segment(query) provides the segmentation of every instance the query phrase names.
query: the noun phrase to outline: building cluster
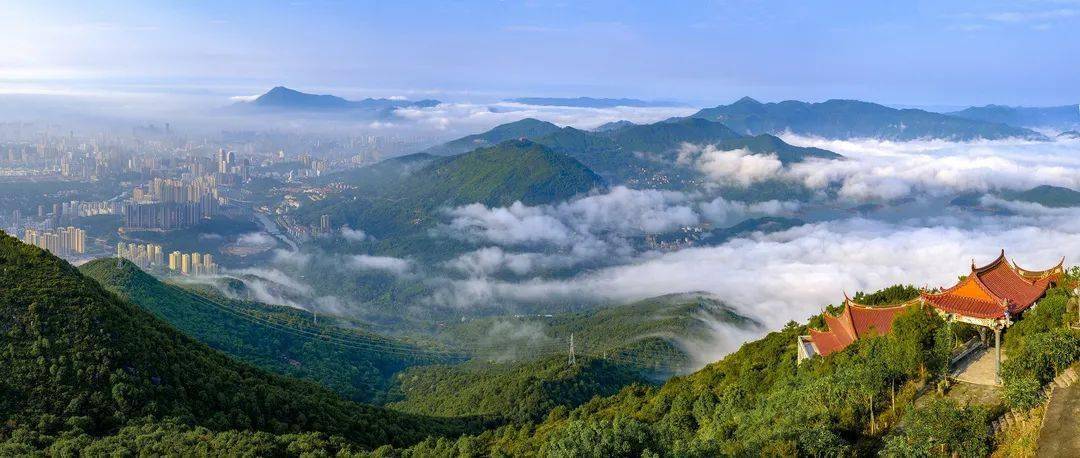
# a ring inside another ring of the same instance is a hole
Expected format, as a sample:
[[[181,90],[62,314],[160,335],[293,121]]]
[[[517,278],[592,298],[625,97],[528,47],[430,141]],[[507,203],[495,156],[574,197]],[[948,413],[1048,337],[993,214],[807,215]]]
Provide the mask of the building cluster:
[[[249,173],[249,165],[247,159],[239,160],[235,151],[227,151],[223,149],[219,149],[217,156],[217,170],[219,174],[239,176],[240,179],[247,180]]]
[[[81,254],[85,253],[86,234],[84,230],[74,227],[68,227],[52,230],[48,230],[26,229],[24,233],[23,242],[27,244],[34,245],[49,251],[58,256],[66,256],[74,254]]]
[[[162,246],[155,244],[146,244],[122,243],[117,245],[117,256],[131,261],[142,268],[159,270],[178,274],[195,276],[200,275],[212,275],[217,273],[219,268],[211,254],[194,252],[190,253],[183,253],[179,251],[172,251],[166,261]]]
[[[183,253],[175,251],[169,254],[168,265],[168,269],[173,272],[178,274],[195,276],[202,275],[212,275],[218,273],[218,266],[214,261],[213,257],[210,253],[202,254],[197,252],[187,253]]]
[[[74,201],[53,204],[53,214],[58,217],[64,216],[79,217],[120,214],[122,210],[122,206],[118,202],[102,201]]]
[[[150,244],[121,243],[117,245],[117,256],[131,261],[142,268],[161,268],[164,264],[164,258],[162,245]]]
[[[204,219],[213,217],[218,212],[219,202],[217,184],[214,176],[208,175],[189,179],[169,179],[155,178],[145,185],[135,188],[132,200],[123,205],[124,227],[136,229],[174,229],[192,226]]]

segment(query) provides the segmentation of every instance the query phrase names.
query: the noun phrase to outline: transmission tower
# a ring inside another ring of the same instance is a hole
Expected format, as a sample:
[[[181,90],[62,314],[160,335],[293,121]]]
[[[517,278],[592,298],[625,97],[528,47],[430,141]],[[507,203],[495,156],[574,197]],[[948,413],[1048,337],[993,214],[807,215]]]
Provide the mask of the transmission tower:
[[[573,332],[570,337],[569,350],[568,361],[568,365],[572,365],[576,364],[575,352],[574,337]]]

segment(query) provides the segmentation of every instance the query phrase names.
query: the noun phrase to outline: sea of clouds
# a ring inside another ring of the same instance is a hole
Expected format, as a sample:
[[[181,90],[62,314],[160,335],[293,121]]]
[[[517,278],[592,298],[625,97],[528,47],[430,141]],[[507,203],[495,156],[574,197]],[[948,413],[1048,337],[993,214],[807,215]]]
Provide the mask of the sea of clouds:
[[[843,160],[814,161],[785,165],[742,151],[720,151],[708,145],[687,145],[679,160],[700,168],[704,174],[728,187],[774,179],[794,180],[816,190],[832,189],[810,202],[776,201],[746,203],[711,194],[616,187],[558,204],[529,206],[518,203],[501,208],[476,204],[444,209],[441,223],[429,236],[465,240],[479,247],[454,259],[430,265],[411,259],[363,255],[332,255],[277,250],[271,268],[236,272],[255,279],[251,290],[260,300],[339,313],[363,306],[342,298],[323,295],[282,271],[333,266],[358,272],[375,272],[424,283],[430,291],[416,307],[440,307],[460,310],[464,315],[519,304],[618,304],[666,294],[699,291],[709,293],[765,326],[751,331],[716,323],[716,336],[710,340],[682,342],[702,363],[719,357],[753,336],[792,320],[801,321],[842,300],[844,292],[871,291],[896,284],[936,287],[949,285],[976,264],[990,262],[1002,249],[1021,266],[1037,269],[1053,265],[1064,255],[1068,264],[1080,259],[1080,208],[1047,208],[1037,204],[1006,201],[988,194],[982,202],[1009,211],[992,213],[947,206],[952,194],[1026,188],[1046,184],[1080,188],[1080,141],[1034,142],[1019,140],[967,142],[921,141],[911,142],[841,141],[785,136],[791,143],[830,149],[846,156]],[[722,229],[752,216],[793,216],[811,222],[781,232],[748,234],[713,246],[690,246],[672,250],[641,248],[640,237],[706,224]],[[853,212],[846,210],[865,202],[885,203],[885,211]],[[363,228],[343,230],[343,238],[358,242],[366,239]],[[883,217],[891,202],[908,207],[901,217]],[[825,217],[812,217],[819,208],[835,209]],[[561,268],[570,275],[550,275]],[[317,264],[312,258],[332,259]]]
[[[1037,268],[1052,265],[1063,255],[1068,260],[1080,259],[1080,208],[1053,209],[1030,203],[1008,202],[989,196],[983,201],[1012,211],[1008,214],[983,213],[946,206],[948,196],[961,192],[1027,189],[1042,184],[1080,188],[1080,141],[1034,142],[1022,140],[963,142],[929,141],[904,142],[824,140],[787,135],[785,139],[794,144],[827,148],[845,156],[845,160],[816,160],[784,166],[770,156],[738,151],[720,151],[708,145],[687,145],[679,160],[698,165],[707,175],[729,186],[768,179],[795,180],[815,189],[838,188],[837,202],[818,202],[814,205],[844,205],[912,198],[926,210],[900,219],[847,213],[773,234],[754,233],[716,246],[691,247],[671,252],[635,251],[619,241],[633,234],[656,233],[709,220],[722,227],[752,215],[797,214],[801,205],[794,202],[741,203],[717,198],[707,202],[685,193],[615,188],[609,193],[552,206],[487,208],[477,205],[451,209],[447,226],[455,235],[490,245],[450,263],[471,276],[442,281],[430,299],[433,304],[465,307],[489,303],[570,301],[623,302],[677,292],[711,291],[743,313],[774,327],[818,313],[824,305],[841,301],[844,292],[869,291],[900,283],[933,287],[947,285],[969,270],[971,262],[988,263],[1004,248],[1019,264]],[[614,260],[612,264],[568,278],[528,277],[533,266],[575,262],[593,257]],[[558,248],[565,254],[559,259],[523,249],[540,245]],[[490,276],[504,268],[527,277],[515,280]]]

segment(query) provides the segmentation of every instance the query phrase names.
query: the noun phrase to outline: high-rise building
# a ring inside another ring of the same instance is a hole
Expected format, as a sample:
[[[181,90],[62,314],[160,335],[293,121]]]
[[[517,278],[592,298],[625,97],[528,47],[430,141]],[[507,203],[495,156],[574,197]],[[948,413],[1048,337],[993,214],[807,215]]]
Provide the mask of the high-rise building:
[[[327,213],[320,216],[320,229],[322,233],[327,233],[327,234],[331,232],[330,217]]]
[[[85,242],[86,236],[85,231],[75,227],[60,228],[62,229],[41,231],[34,229],[26,229],[24,233],[23,242],[29,244],[34,245],[47,250],[58,256],[65,256],[73,254],[80,254],[85,253]]]
[[[181,266],[181,254],[179,251],[175,251],[169,254],[169,269],[174,271],[178,270]]]
[[[191,271],[191,255],[186,253],[181,255],[181,273],[185,275],[189,275]]]
[[[129,260],[143,268],[147,268],[154,267],[163,268],[162,246],[155,244],[138,244],[130,243],[125,246],[123,243],[118,245],[117,254],[118,256]]]

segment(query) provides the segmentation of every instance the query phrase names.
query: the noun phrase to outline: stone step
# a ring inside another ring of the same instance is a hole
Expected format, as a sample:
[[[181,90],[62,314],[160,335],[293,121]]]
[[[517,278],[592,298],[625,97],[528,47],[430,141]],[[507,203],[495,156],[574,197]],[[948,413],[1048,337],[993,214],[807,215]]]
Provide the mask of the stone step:
[[[1077,381],[1077,377],[1075,373],[1076,372],[1065,371],[1062,375],[1064,379],[1070,383],[1074,383]]]

